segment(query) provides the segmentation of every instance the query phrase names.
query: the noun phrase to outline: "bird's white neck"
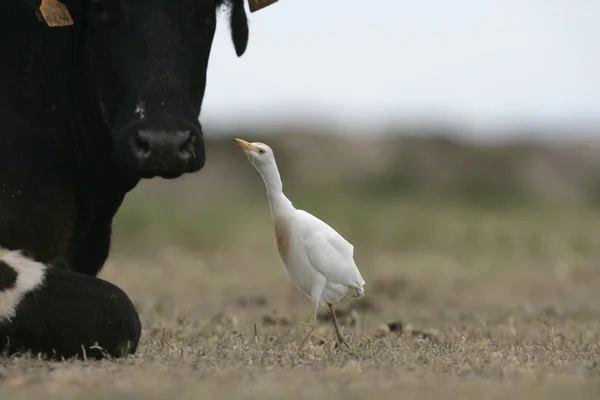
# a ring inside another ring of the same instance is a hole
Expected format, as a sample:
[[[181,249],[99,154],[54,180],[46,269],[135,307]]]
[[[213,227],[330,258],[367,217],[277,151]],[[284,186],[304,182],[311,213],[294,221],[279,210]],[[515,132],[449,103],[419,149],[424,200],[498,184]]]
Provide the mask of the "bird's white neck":
[[[270,205],[271,213],[273,219],[286,216],[292,213],[295,209],[289,199],[284,195],[282,181],[276,164],[269,164],[260,168],[259,171],[265,184]]]

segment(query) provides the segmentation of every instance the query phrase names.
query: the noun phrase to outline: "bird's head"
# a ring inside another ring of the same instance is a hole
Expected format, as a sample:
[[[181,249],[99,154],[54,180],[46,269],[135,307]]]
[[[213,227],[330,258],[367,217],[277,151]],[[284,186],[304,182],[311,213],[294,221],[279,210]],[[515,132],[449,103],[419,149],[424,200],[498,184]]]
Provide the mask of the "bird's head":
[[[269,146],[265,144],[260,142],[256,142],[250,143],[244,140],[235,137],[234,141],[238,146],[242,148],[245,154],[252,164],[260,171],[265,167],[269,165],[275,165],[275,160],[273,150]]]

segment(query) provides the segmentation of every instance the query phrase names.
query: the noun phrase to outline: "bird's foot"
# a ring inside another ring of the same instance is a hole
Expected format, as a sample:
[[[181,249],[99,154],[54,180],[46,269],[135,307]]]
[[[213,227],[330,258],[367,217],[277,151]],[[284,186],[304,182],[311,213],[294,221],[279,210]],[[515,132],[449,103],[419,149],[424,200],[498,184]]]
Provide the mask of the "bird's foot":
[[[305,348],[306,342],[304,342],[299,345],[296,351],[297,351],[297,353],[300,357],[305,358],[306,354],[306,350]]]
[[[349,344],[348,346],[347,342],[337,326],[336,327],[335,333],[336,335],[337,341],[335,345],[334,349],[336,349],[342,345],[342,344],[346,346],[349,350],[350,349]],[[348,336],[349,334],[351,338],[351,333],[347,333]]]
[[[338,337],[338,339],[334,347],[334,350],[336,350],[342,346],[343,345],[349,350],[351,350],[350,346],[348,344],[343,337]]]
[[[338,340],[335,345],[334,348],[334,350],[336,350],[343,345],[349,350],[350,350],[350,348],[347,342],[342,338],[343,339],[338,338]]]
[[[345,346],[348,351],[348,353],[356,359],[358,359],[358,355],[353,351],[352,350],[348,343],[344,338],[340,336],[333,349],[337,351],[343,345]]]

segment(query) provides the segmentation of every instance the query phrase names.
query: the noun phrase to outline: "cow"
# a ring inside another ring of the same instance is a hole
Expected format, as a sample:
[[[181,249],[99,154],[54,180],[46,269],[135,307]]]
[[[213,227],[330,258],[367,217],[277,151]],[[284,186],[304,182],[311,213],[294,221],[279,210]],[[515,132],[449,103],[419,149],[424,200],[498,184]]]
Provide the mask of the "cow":
[[[247,48],[249,29],[243,0],[1,0],[0,5],[0,46],[2,57],[0,66],[0,350],[6,354],[30,352],[57,359],[79,358],[123,357],[136,352],[141,332],[140,318],[129,297],[118,287],[97,277],[109,255],[113,219],[125,197],[142,179],[162,178],[171,179],[200,171],[206,162],[204,139],[199,116],[205,92],[207,68],[216,26],[217,12],[228,6],[231,37],[237,57],[242,56]]]

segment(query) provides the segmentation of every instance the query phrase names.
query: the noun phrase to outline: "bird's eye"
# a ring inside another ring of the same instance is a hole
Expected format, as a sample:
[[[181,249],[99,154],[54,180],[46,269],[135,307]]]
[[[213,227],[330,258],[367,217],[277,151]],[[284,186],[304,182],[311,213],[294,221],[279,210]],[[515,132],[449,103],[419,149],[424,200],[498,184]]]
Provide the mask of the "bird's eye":
[[[264,154],[265,152],[265,150],[263,149],[259,149],[259,154]]]

